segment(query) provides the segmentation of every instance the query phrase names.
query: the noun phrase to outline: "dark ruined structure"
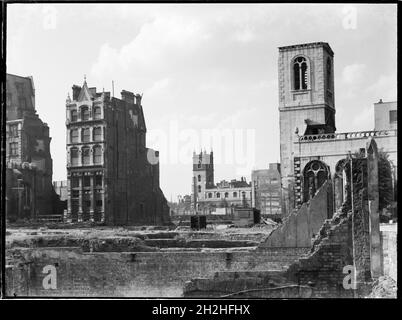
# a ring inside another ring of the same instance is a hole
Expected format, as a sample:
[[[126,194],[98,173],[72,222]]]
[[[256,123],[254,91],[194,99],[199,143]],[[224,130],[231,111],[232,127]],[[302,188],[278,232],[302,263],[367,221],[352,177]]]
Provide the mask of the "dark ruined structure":
[[[68,215],[72,221],[93,221],[104,222],[109,225],[160,224],[168,222],[169,216],[169,209],[165,198],[159,186],[159,152],[146,147],[146,125],[140,95],[135,95],[131,92],[123,90],[120,99],[111,96],[109,92],[97,92],[95,88],[88,88],[86,80],[82,87],[74,85],[72,100],[69,96],[66,101],[67,121],[67,163],[68,185]]]
[[[6,209],[7,217],[10,221],[20,219],[36,219],[43,215],[49,215],[60,214],[58,197],[53,188],[52,181],[52,160],[50,152],[50,144],[49,127],[38,116],[35,109],[35,91],[32,78],[7,74],[6,83],[7,103],[6,114],[7,118],[6,125]]]

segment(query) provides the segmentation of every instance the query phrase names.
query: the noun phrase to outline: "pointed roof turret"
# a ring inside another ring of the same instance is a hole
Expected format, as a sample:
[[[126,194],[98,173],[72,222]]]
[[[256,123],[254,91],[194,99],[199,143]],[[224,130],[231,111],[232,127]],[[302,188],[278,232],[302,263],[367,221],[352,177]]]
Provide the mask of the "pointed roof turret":
[[[91,99],[92,97],[92,95],[88,87],[86,80],[86,75],[84,75],[84,82],[82,88],[78,97],[77,101],[86,101]]]

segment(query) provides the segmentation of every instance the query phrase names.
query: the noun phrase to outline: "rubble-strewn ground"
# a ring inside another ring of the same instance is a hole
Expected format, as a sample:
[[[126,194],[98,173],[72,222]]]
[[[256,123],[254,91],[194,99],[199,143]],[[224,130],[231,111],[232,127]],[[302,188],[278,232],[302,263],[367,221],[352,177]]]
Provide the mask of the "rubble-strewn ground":
[[[75,228],[68,224],[28,227],[8,225],[5,245],[7,249],[22,247],[80,247],[85,251],[90,252],[95,251],[114,252],[131,251],[153,251],[178,249],[179,250],[200,250],[208,248],[248,248],[255,247],[271,233],[274,227],[270,225],[261,225],[248,228],[230,228],[226,226],[212,225],[201,231],[194,231],[187,227],[176,228],[147,226],[135,227],[121,227],[89,226],[81,225]]]
[[[396,298],[397,296],[397,282],[393,279],[390,277],[386,276],[382,276],[377,280],[373,283],[373,286],[371,294],[367,297],[372,298]]]

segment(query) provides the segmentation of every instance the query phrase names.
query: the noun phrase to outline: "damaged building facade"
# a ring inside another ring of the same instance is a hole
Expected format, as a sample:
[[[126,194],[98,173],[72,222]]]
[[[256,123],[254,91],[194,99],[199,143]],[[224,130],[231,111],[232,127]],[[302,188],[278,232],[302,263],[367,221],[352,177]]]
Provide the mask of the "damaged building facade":
[[[262,216],[268,216],[273,217],[277,215],[280,216],[281,214],[281,186],[280,163],[270,163],[268,169],[253,170],[251,175],[252,185],[252,207],[256,208],[261,211]]]
[[[395,177],[397,162],[397,102],[380,102],[375,104],[375,129],[368,131],[337,133],[335,123],[334,54],[328,43],[318,42],[280,47],[278,64],[279,84],[280,142],[281,172],[282,188],[282,214],[287,216],[313,198],[323,184],[328,180],[333,182],[333,193],[337,195],[333,201],[333,210],[339,208],[344,200],[342,188],[343,183],[340,169],[350,153],[359,152],[364,152],[367,139],[375,137],[379,150],[387,153],[392,163]]]
[[[108,225],[161,224],[169,222],[169,210],[167,202],[159,185],[159,152],[146,147],[146,125],[141,100],[142,96],[123,90],[121,94],[121,99],[111,96],[109,92],[97,92],[95,88],[89,88],[85,80],[82,87],[74,85],[72,98],[68,96],[66,102],[68,198],[67,215],[73,221],[89,221],[102,222]]]
[[[53,188],[52,181],[52,160],[50,152],[50,145],[49,126],[41,120],[36,112],[35,105],[35,90],[32,77],[24,77],[11,74],[6,74],[6,81],[6,196],[6,208],[7,218],[11,221],[21,219],[37,219],[41,216],[60,214],[59,199]]]
[[[213,150],[209,153],[203,152],[201,151],[199,154],[193,153],[193,175],[191,200],[193,209],[198,213],[209,214],[216,211],[216,208],[250,207],[252,198],[251,187],[251,183],[247,182],[245,177],[242,177],[240,181],[235,179],[229,181],[223,180],[220,182],[215,184],[214,179],[214,167]]]

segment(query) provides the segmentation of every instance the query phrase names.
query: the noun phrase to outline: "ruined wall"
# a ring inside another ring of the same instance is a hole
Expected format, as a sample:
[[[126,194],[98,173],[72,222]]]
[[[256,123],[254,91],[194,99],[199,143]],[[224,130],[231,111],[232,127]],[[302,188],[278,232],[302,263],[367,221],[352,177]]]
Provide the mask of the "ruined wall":
[[[227,275],[216,274],[213,279],[193,279],[186,287],[185,296],[213,297],[231,294],[231,297],[253,297],[257,296],[267,298],[304,298],[308,297],[315,298],[349,298],[366,295],[367,291],[366,282],[357,282],[357,290],[344,288],[345,277],[349,276],[343,269],[348,266],[353,268],[354,260],[354,246],[360,246],[358,242],[353,239],[353,230],[361,228],[353,224],[358,221],[351,213],[336,216],[331,220],[327,220],[319,231],[319,235],[315,240],[310,254],[301,258],[296,262],[290,265],[286,271],[278,272],[274,275],[266,276],[260,273],[256,273],[250,278],[242,278],[232,279],[230,284],[226,283]],[[365,272],[359,267],[366,264],[360,262],[360,255],[356,255],[356,274]],[[220,291],[214,290],[220,283],[226,286]],[[351,280],[347,282],[351,284]]]
[[[177,297],[182,295],[185,282],[196,277],[211,277],[216,271],[255,270],[282,270],[304,253],[307,249],[276,249],[260,251],[244,251],[224,252],[220,251],[208,252],[152,252],[118,253],[114,252],[102,253],[82,253],[79,249],[63,248],[38,248],[36,249],[21,249],[21,264],[7,269],[7,295],[28,296],[91,296],[172,297]],[[47,265],[55,265],[57,270],[57,290],[45,290],[42,285],[45,274],[42,274],[43,267]]]
[[[383,275],[392,277],[397,282],[397,224],[381,224],[380,227],[381,235],[382,253],[382,257]]]
[[[312,239],[318,232],[324,222],[328,217],[328,202],[330,199],[332,191],[332,185],[330,181],[327,181],[319,190],[312,200],[308,203],[304,203],[298,211],[295,211],[287,217],[283,224],[273,231],[267,239],[260,246],[264,248],[267,247],[310,247]]]

